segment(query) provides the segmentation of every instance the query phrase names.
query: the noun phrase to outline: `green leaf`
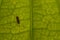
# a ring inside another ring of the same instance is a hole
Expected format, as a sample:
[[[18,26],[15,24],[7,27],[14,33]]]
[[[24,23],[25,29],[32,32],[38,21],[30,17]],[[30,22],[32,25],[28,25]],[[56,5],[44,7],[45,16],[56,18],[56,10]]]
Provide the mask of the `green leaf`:
[[[56,40],[54,39],[59,40],[60,38],[60,7],[59,9],[60,5],[59,7],[60,3],[60,1],[58,0],[0,0],[0,40]],[[19,17],[20,24],[17,23],[16,15],[17,16]]]

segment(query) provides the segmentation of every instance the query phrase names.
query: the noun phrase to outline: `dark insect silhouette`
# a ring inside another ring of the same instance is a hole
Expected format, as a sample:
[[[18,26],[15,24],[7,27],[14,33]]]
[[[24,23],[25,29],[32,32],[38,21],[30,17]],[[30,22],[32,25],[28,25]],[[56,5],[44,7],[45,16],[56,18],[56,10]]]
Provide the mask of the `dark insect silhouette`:
[[[20,21],[18,16],[16,16],[16,20],[19,25],[20,23]]]

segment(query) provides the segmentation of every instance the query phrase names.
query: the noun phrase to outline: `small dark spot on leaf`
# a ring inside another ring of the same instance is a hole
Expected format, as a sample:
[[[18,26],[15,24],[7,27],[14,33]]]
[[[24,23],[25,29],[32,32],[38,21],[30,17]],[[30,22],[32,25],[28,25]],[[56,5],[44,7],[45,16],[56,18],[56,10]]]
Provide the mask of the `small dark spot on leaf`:
[[[20,21],[18,16],[16,16],[16,20],[19,25],[20,23]]]

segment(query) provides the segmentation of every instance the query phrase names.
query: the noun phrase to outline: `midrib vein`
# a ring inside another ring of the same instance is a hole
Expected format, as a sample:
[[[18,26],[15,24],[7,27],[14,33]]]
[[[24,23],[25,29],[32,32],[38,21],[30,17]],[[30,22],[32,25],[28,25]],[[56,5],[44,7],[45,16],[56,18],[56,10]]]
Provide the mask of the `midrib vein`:
[[[30,36],[31,40],[34,40],[33,35],[33,0],[30,0]]]

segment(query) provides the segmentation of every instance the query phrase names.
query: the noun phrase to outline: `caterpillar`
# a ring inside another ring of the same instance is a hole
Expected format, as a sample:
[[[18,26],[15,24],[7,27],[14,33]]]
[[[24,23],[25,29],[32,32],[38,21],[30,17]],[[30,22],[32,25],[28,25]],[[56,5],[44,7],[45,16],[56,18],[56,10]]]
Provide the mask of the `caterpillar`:
[[[19,25],[20,23],[20,21],[18,16],[16,16],[16,20]]]

